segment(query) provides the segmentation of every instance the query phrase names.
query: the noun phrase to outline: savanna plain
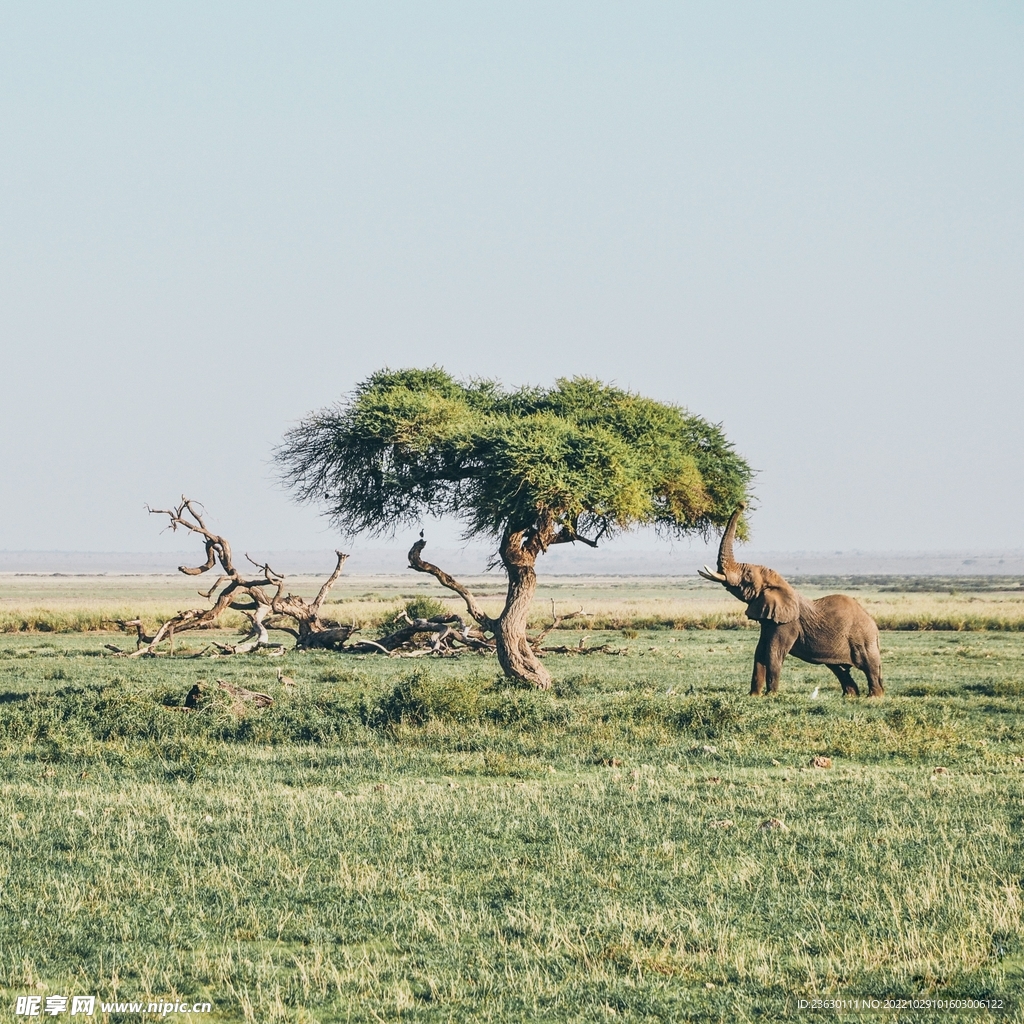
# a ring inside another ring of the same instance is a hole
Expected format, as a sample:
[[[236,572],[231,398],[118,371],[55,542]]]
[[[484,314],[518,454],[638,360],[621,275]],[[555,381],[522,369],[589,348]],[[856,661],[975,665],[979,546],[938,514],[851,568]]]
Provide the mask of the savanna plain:
[[[147,623],[199,600],[180,577],[5,577],[0,607],[0,808],[0,984],[5,1015],[19,994],[95,994],[102,1000],[211,1002],[213,1013],[166,1018],[217,1021],[525,1021],[1022,1020],[1024,876],[1024,591],[1019,580],[803,580],[805,594],[845,590],[863,602],[881,624],[886,696],[880,701],[844,698],[828,670],[789,659],[778,697],[746,697],[757,631],[745,625],[740,602],[694,580],[556,578],[543,583],[534,624],[583,608],[545,639],[554,689],[541,693],[504,682],[491,655],[408,658],[323,652],[210,658],[208,632],[182,635],[172,656],[130,660],[108,649],[135,647],[115,621],[141,615]],[[391,577],[342,579],[329,614],[371,638],[399,608],[441,597],[431,581]],[[799,1000],[851,998],[1004,999],[1004,1010],[809,1011]],[[218,679],[273,696],[269,708],[241,707],[225,692],[192,711],[183,705],[194,684]],[[496,602],[497,580],[477,583]],[[279,668],[297,685],[280,686]]]

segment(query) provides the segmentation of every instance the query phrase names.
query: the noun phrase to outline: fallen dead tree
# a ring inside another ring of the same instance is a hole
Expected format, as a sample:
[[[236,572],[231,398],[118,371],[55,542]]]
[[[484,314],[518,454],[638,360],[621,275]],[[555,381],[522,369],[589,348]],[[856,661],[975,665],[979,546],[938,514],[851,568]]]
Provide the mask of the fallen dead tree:
[[[209,529],[204,520],[201,504],[183,496],[178,506],[172,509],[147,509],[152,514],[168,516],[171,530],[183,528],[204,538],[206,562],[197,567],[179,566],[179,571],[190,576],[202,575],[219,565],[220,575],[207,592],[199,591],[200,596],[214,603],[208,608],[183,610],[160,625],[154,634],[147,633],[140,619],[123,621],[121,627],[135,626],[137,633],[137,646],[134,652],[124,652],[106,645],[125,657],[156,656],[157,648],[166,643],[171,654],[175,636],[187,631],[216,627],[221,616],[229,609],[240,612],[248,619],[250,628],[237,644],[212,642],[210,646],[223,655],[250,653],[264,647],[283,651],[281,644],[270,641],[268,628],[282,631],[294,637],[298,649],[340,649],[353,632],[354,628],[321,617],[321,609],[331,589],[341,574],[347,555],[338,550],[336,566],[312,602],[285,592],[286,576],[245,556],[258,571],[250,577],[236,569],[229,541]]]
[[[471,627],[458,614],[438,615],[427,618],[411,618],[405,610],[398,615],[407,623],[376,641],[361,640],[344,649],[358,653],[382,653],[393,657],[397,656],[416,657],[431,654],[452,656],[466,649],[483,653],[495,653],[495,642],[488,638],[482,630]]]
[[[284,654],[283,644],[270,640],[270,629],[293,636],[296,650],[325,649],[360,654],[382,654],[390,657],[453,656],[464,652],[497,653],[496,620],[483,613],[472,594],[457,581],[420,557],[426,542],[421,538],[409,552],[410,568],[433,575],[444,585],[462,596],[474,622],[468,622],[459,614],[440,614],[427,618],[411,617],[406,610],[400,613],[391,632],[376,640],[354,638],[357,628],[321,616],[322,606],[340,576],[348,555],[338,550],[336,566],[311,602],[286,591],[286,577],[269,566],[244,556],[258,572],[245,574],[236,567],[229,541],[206,526],[202,505],[184,496],[174,509],[147,509],[151,514],[167,516],[171,530],[182,528],[203,538],[207,561],[198,566],[179,566],[179,572],[196,577],[219,567],[219,575],[211,587],[198,595],[213,603],[207,608],[181,610],[150,633],[141,619],[115,620],[123,630],[135,629],[137,649],[127,652],[112,644],[105,645],[109,651],[124,657],[156,657],[165,645],[167,654],[173,654],[176,636],[189,631],[219,628],[222,615],[229,610],[243,613],[250,626],[237,643],[227,644],[214,640],[191,657],[236,655],[265,650],[272,654]],[[536,657],[551,653],[598,653],[607,647],[584,648],[586,638],[574,647],[542,647],[549,634],[568,620],[587,614],[583,609],[559,616],[552,601],[552,622],[528,641]]]

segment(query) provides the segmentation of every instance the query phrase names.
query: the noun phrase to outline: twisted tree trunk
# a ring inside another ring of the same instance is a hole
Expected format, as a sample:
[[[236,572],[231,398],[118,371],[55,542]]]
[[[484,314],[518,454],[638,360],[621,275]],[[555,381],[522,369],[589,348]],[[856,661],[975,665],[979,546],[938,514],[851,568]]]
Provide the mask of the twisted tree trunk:
[[[542,512],[532,526],[525,530],[506,530],[500,543],[499,556],[507,575],[508,583],[504,608],[497,618],[489,616],[480,607],[474,595],[463,585],[436,566],[423,560],[421,556],[425,543],[422,534],[409,553],[410,568],[433,575],[444,586],[462,596],[470,614],[484,630],[493,634],[499,663],[507,677],[548,690],[552,684],[551,676],[539,660],[537,653],[527,634],[528,615],[537,587],[535,567],[537,556],[553,544],[579,541],[596,548],[598,542],[577,535],[573,525],[560,522],[548,512]]]
[[[508,533],[503,540],[500,554],[508,579],[505,607],[496,621],[495,636],[498,660],[506,676],[535,685],[541,689],[549,689],[552,684],[551,676],[541,663],[527,635],[528,614],[537,588],[537,581],[535,569],[536,553],[522,533]]]

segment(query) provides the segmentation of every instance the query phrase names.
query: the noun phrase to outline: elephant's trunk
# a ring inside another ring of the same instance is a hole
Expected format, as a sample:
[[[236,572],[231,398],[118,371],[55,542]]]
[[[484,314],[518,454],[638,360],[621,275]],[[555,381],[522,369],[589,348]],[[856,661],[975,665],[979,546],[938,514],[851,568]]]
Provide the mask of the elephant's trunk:
[[[728,577],[736,572],[737,565],[733,552],[733,543],[738,520],[745,507],[745,503],[740,503],[732,514],[721,540],[718,557],[718,572]]]

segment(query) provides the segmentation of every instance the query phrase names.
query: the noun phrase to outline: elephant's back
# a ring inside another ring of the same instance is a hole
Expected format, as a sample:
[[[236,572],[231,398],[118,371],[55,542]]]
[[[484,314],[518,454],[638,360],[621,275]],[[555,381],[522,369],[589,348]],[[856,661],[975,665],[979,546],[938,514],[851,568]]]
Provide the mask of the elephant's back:
[[[864,641],[877,640],[878,634],[877,624],[860,603],[850,596],[842,594],[832,594],[820,598],[813,602],[817,612],[827,619],[837,622],[846,622],[850,637]]]

